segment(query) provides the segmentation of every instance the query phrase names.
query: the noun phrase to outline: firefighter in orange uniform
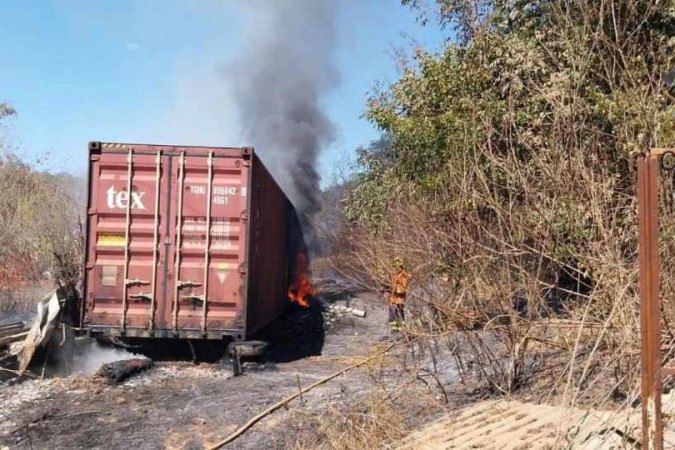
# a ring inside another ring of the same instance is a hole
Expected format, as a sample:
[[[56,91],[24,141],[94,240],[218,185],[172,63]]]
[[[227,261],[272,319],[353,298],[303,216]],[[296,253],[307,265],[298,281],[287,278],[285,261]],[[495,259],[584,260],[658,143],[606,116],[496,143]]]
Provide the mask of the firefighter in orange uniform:
[[[404,269],[403,260],[399,257],[394,259],[393,264],[395,271],[391,280],[391,289],[389,299],[389,326],[392,331],[399,331],[403,329],[404,317],[404,307],[408,289],[409,275]]]

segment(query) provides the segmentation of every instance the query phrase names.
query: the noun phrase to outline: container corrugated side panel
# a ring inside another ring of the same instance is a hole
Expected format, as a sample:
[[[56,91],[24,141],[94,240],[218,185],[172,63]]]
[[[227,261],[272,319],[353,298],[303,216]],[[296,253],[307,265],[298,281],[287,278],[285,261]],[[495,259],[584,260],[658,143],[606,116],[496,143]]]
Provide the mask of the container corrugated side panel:
[[[287,305],[286,294],[288,278],[289,249],[288,245],[289,223],[289,216],[293,214],[293,208],[286,196],[258,157],[254,155],[252,159],[250,190],[250,236],[248,256],[248,267],[249,273],[247,307],[247,335],[260,330],[281,314]]]

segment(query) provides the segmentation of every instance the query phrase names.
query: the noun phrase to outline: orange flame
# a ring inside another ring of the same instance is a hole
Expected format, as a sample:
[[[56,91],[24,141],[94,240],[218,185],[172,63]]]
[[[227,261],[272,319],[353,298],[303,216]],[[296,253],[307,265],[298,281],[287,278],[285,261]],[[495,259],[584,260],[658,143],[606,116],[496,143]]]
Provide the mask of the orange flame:
[[[301,253],[297,255],[297,261],[294,280],[293,278],[288,289],[288,296],[289,300],[303,307],[309,307],[309,297],[316,295],[316,291],[311,282],[307,264],[306,256]]]

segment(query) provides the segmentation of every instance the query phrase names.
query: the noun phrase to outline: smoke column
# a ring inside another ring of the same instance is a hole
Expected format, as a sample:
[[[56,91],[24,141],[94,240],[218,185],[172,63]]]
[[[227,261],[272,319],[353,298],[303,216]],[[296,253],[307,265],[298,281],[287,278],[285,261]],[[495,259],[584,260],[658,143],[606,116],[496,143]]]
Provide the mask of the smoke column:
[[[242,53],[225,69],[238,111],[244,140],[262,153],[265,162],[301,215],[307,232],[314,216],[321,208],[319,193],[319,177],[316,166],[320,150],[335,139],[335,127],[321,107],[321,97],[337,85],[337,72],[334,63],[336,0],[248,0],[240,4],[244,17],[244,43]]]

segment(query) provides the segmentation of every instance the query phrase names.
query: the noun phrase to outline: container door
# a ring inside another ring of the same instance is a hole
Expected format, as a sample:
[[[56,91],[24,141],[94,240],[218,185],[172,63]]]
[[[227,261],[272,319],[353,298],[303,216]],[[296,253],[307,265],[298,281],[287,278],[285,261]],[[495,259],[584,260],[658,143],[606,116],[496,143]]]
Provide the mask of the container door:
[[[156,315],[157,307],[165,301],[160,274],[164,270],[165,250],[162,244],[167,217],[167,198],[161,194],[169,175],[165,169],[169,158],[161,150],[141,153],[130,150],[111,153],[92,154],[92,163],[89,220],[90,240],[87,273],[88,294],[87,303],[87,322],[104,326],[118,326],[123,330],[134,328],[152,330],[163,326],[163,318]]]
[[[202,336],[219,337],[226,329],[239,335],[245,323],[246,246],[249,161],[238,152],[210,152],[198,154],[179,151],[179,155],[174,156],[172,175],[172,195],[175,199],[176,211],[171,230],[172,241],[171,262],[173,273],[169,288],[172,303],[165,318],[174,330],[195,330]]]

